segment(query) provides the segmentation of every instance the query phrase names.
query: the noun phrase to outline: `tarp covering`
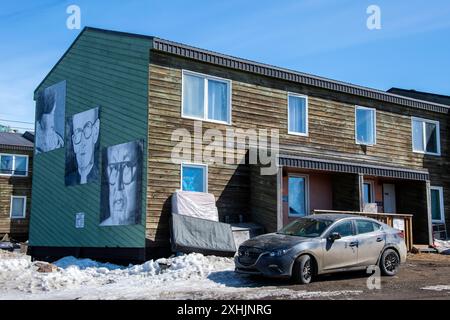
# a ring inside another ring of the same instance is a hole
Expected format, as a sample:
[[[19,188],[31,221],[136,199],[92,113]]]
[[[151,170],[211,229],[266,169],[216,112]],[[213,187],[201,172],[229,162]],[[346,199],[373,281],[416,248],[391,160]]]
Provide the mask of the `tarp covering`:
[[[230,224],[223,223],[179,214],[172,214],[172,237],[171,241],[172,247],[172,251],[185,253],[196,252],[206,254],[211,254],[223,256],[233,256],[236,251],[232,230]]]
[[[215,202],[215,198],[213,194],[200,192],[180,191],[178,190],[173,194],[172,199],[172,213],[178,214],[210,220],[215,221],[219,221],[218,211]]]

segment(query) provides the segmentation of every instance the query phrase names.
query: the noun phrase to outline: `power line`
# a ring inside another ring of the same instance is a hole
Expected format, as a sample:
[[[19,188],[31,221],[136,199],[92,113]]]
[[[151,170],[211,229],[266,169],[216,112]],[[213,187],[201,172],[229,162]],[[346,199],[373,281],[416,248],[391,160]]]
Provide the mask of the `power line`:
[[[34,128],[26,127],[14,127],[8,126],[9,128],[14,129],[29,130],[34,130]]]
[[[0,119],[0,121],[4,121],[17,123],[28,124],[34,124],[34,122],[27,122],[14,120]]]

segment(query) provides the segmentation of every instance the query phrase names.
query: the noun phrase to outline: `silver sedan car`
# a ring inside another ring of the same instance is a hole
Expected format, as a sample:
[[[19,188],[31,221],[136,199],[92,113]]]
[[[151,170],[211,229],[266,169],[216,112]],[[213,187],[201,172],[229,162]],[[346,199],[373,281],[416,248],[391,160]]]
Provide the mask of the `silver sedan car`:
[[[278,232],[263,235],[252,238],[242,243],[235,258],[236,272],[250,274],[259,274],[271,277],[290,277],[298,283],[308,284],[316,275],[342,271],[363,270],[371,266],[379,266],[383,275],[394,276],[398,271],[400,264],[405,262],[407,251],[403,233],[399,230],[390,227],[373,219],[353,215],[335,214],[319,214],[300,218],[287,225]]]

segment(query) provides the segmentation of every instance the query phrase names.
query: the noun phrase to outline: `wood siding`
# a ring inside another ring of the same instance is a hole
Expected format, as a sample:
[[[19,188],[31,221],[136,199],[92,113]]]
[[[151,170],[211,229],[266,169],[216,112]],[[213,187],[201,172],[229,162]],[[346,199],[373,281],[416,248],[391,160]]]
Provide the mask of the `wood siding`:
[[[180,185],[180,176],[179,165],[171,164],[170,153],[176,143],[171,141],[171,134],[174,129],[184,128],[192,133],[194,120],[181,118],[181,78],[183,69],[232,80],[232,125],[224,125],[203,121],[203,132],[212,127],[223,131],[227,128],[240,129],[279,129],[281,149],[290,153],[340,160],[364,162],[381,165],[418,169],[426,168],[430,171],[431,185],[444,186],[446,212],[450,212],[450,192],[448,122],[449,115],[410,108],[334,92],[234,70],[152,51],[150,55],[149,78],[149,150],[147,236],[152,241],[167,241],[168,229],[167,221],[170,205],[169,197]],[[220,203],[219,212],[233,214],[251,211],[242,192],[249,192],[246,184],[240,186],[233,184],[234,193],[222,193],[234,174],[243,175],[235,172],[236,166],[224,166],[209,164],[209,181],[210,189],[216,196],[231,199],[230,207],[225,211],[225,202]],[[412,153],[411,116],[440,121],[441,157]],[[305,137],[287,134],[287,91],[308,95],[309,99],[309,135]],[[376,118],[377,140],[374,146],[364,147],[355,143],[355,105],[359,105],[376,108]],[[353,207],[340,209],[359,210],[358,200],[349,197],[348,204]],[[352,181],[353,191],[358,192],[356,181]],[[272,213],[276,218],[276,210]],[[449,222],[450,214],[446,214]]]
[[[251,168],[251,183],[250,194],[251,198],[250,205],[251,219],[255,222],[261,224],[264,228],[266,232],[274,232],[278,230],[277,223],[277,175],[260,175],[260,166],[252,165]]]
[[[23,155],[28,155],[28,177],[8,176],[0,175],[0,238],[7,234],[13,239],[19,241],[24,241],[28,239],[29,224],[31,203],[32,166],[33,164],[33,151],[27,151],[8,149],[1,149],[0,153]],[[26,205],[26,214],[25,218],[15,219],[10,219],[11,200],[11,196],[27,196]]]

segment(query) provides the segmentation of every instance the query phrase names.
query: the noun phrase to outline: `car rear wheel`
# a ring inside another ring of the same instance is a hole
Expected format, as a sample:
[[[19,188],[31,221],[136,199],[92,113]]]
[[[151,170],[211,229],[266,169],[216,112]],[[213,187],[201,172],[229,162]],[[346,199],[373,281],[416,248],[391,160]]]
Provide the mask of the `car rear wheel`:
[[[400,258],[398,254],[395,250],[391,249],[386,249],[383,253],[380,260],[380,268],[382,272],[383,275],[392,276],[396,275],[399,269],[400,263]]]
[[[293,279],[295,283],[303,284],[307,284],[311,282],[314,274],[314,267],[313,262],[310,256],[308,255],[303,255],[296,259],[293,269],[292,278]]]

